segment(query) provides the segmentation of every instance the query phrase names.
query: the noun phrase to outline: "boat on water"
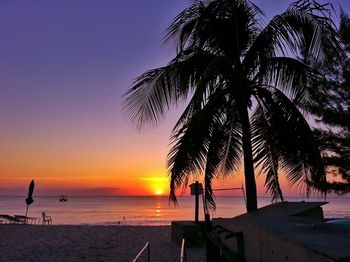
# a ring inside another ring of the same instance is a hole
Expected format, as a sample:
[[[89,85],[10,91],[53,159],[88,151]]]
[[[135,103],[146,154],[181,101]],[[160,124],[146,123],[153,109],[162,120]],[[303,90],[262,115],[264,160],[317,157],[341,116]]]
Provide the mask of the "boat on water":
[[[67,196],[63,195],[61,195],[59,201],[62,202],[66,202],[67,200]]]

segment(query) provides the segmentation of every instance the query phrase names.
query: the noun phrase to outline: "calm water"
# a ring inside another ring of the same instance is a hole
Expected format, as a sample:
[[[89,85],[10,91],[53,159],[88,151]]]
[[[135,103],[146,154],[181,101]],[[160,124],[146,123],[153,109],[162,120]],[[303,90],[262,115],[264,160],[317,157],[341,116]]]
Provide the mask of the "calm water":
[[[34,197],[35,202],[29,207],[28,216],[36,217],[40,217],[42,211],[51,216],[54,224],[71,224],[110,225],[117,224],[119,220],[122,225],[170,225],[171,221],[176,220],[190,220],[194,219],[194,197],[179,197],[179,206],[168,205],[168,197],[139,197],[135,196],[97,197],[68,197],[68,202],[59,202],[59,197]],[[244,202],[241,197],[216,197],[217,210],[213,217],[232,217],[241,214],[245,212]],[[350,197],[343,197],[341,198],[327,198],[328,204],[322,207],[327,218],[350,216]],[[0,196],[0,214],[21,215],[25,214],[26,205],[23,197],[6,197]],[[296,198],[289,197],[286,201],[323,201],[323,199],[312,198],[308,199]],[[270,204],[270,198],[259,198],[258,202],[260,207]],[[200,212],[200,219],[203,219],[203,212]]]

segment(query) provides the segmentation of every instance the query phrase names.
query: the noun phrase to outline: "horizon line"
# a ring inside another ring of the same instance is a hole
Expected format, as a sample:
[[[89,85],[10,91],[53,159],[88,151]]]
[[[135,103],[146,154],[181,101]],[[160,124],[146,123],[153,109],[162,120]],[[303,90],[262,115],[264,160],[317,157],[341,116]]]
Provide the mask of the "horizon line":
[[[66,194],[63,196],[72,197],[146,197],[163,198],[167,198],[170,196],[168,195],[117,195],[92,195],[94,194],[88,195],[87,194],[81,195],[74,195],[76,194],[70,195]],[[323,199],[340,197],[345,198],[350,198],[350,194],[348,195],[327,195],[326,197],[319,195],[320,196],[315,195],[311,196],[293,195],[287,195],[286,197],[310,199],[311,198],[325,198]],[[236,195],[217,195],[214,197],[230,197],[241,198],[244,196]],[[1,195],[0,193],[0,197],[27,197],[27,195]],[[59,197],[62,195],[35,195],[37,196],[33,196],[33,198],[38,197]],[[195,197],[187,193],[187,195],[181,195],[177,196],[178,198],[185,197]],[[258,195],[258,198],[271,198],[271,196],[263,195]],[[281,201],[276,201],[279,202]],[[284,201],[287,202],[289,201]]]

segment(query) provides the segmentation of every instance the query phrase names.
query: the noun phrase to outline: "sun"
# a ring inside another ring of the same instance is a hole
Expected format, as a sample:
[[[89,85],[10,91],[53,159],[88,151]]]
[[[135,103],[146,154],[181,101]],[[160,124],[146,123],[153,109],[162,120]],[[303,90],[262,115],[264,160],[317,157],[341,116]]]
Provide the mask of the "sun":
[[[166,177],[154,176],[155,177],[151,177],[141,178],[146,182],[148,189],[148,193],[149,195],[162,196],[167,194],[168,180],[168,178]]]
[[[163,194],[163,190],[159,189],[156,189],[154,193],[156,194],[154,195],[162,195]]]

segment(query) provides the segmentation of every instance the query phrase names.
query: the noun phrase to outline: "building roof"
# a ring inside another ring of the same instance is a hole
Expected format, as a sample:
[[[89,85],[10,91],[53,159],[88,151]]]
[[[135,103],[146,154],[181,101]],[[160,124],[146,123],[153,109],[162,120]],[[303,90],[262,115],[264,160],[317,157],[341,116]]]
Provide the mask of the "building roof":
[[[285,202],[283,203],[277,203],[258,209],[257,211],[241,215],[237,217],[229,219],[218,218],[213,220],[213,225],[219,225],[234,232],[247,230],[247,226],[256,226],[286,240],[291,241],[306,248],[336,260],[350,260],[350,228],[324,223],[323,221],[309,219],[299,216],[317,209],[328,202]]]

